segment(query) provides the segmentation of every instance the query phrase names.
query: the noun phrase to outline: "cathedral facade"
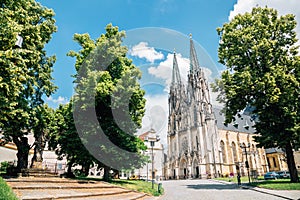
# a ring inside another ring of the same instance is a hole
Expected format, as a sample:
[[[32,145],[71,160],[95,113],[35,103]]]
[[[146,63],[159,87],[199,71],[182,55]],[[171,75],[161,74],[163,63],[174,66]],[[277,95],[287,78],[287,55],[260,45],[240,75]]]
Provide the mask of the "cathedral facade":
[[[252,126],[255,122],[248,116],[244,115],[232,124],[224,124],[224,117],[218,108],[213,108],[210,98],[209,86],[202,68],[200,67],[192,38],[190,38],[190,67],[186,86],[181,80],[180,73],[176,57],[176,53],[174,53],[173,63],[172,80],[170,87],[169,98],[168,137],[167,139],[168,145],[167,160],[165,164],[165,175],[166,179],[203,178],[207,178],[239,173],[242,175],[247,175],[247,173],[253,173],[262,174],[268,171],[264,149],[256,148],[256,144],[253,139],[254,133]]]

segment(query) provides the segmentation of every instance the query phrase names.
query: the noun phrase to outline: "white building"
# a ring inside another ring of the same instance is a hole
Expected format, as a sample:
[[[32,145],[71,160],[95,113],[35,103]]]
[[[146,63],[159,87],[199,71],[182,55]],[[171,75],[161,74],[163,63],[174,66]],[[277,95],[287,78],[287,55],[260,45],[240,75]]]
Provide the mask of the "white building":
[[[140,139],[144,141],[145,145],[147,146],[147,150],[143,153],[149,157],[149,162],[141,168],[137,170],[135,170],[135,175],[139,176],[141,180],[142,179],[147,180],[152,180],[152,165],[153,165],[153,171],[154,175],[153,178],[156,180],[163,180],[164,178],[164,148],[160,141],[155,134],[156,133],[154,129],[151,129],[151,130],[139,136]],[[151,144],[152,141],[154,145],[152,147]],[[153,164],[152,162],[152,153],[153,155]]]
[[[61,160],[58,160],[56,155],[54,151],[51,151],[46,147],[43,152],[43,159],[42,166],[40,166],[44,169],[47,169],[53,172],[60,174],[65,172],[67,161],[65,157]],[[14,143],[10,142],[2,146],[0,146],[0,163],[3,162],[8,161],[6,162],[13,163],[16,167],[17,163],[17,155],[16,157],[17,151],[17,147]],[[33,148],[29,150],[28,161],[28,167],[30,166],[34,152]],[[35,140],[33,134],[28,134],[30,135],[27,135],[29,145],[32,146]],[[1,134],[0,137],[1,139]]]

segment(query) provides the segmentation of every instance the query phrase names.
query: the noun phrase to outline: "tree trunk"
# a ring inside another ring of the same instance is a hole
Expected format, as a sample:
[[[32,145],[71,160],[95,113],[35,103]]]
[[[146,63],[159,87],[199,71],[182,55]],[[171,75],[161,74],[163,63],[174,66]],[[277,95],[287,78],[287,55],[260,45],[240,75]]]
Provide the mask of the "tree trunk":
[[[71,161],[68,162],[67,175],[67,177],[71,178],[75,177],[75,176],[72,171],[72,167],[74,163],[75,162],[71,160]]]
[[[107,166],[104,166],[104,173],[103,180],[107,182],[110,181],[110,177],[109,172],[111,168]]]
[[[13,141],[16,145],[18,150],[17,155],[18,162],[17,163],[17,168],[18,172],[21,172],[21,169],[23,169],[27,168],[28,164],[28,158],[29,154],[30,146],[28,143],[28,138],[26,137],[20,137],[14,136],[13,139]]]
[[[84,167],[84,175],[87,176],[89,175],[90,165],[91,164],[86,164]]]
[[[42,131],[41,134],[38,135],[35,139],[36,141],[35,142],[34,155],[33,155],[30,168],[34,167],[38,167],[39,168],[43,160],[43,152],[45,145],[43,137],[44,135]]]
[[[286,150],[287,162],[290,174],[291,182],[294,183],[298,183],[299,181],[298,173],[296,167],[294,157],[292,146],[290,142],[289,141],[286,145]]]

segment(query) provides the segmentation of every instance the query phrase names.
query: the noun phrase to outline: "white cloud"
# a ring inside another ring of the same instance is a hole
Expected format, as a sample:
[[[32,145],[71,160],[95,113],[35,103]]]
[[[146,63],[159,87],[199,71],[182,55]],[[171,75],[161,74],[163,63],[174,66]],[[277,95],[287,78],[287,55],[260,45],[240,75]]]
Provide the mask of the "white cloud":
[[[160,60],[164,59],[164,55],[160,52],[157,52],[153,47],[149,47],[147,42],[140,42],[140,43],[134,46],[130,49],[129,54],[132,56],[137,56],[139,58],[144,58],[148,61],[152,63],[154,63],[155,60]]]
[[[174,54],[168,54],[167,57],[167,59],[159,63],[160,64],[156,67],[151,67],[148,69],[148,73],[160,78],[164,79],[166,84],[166,88],[167,92],[172,79],[172,74],[173,62]],[[189,64],[190,62],[188,58],[186,58],[182,57],[182,55],[178,53],[176,56],[179,69],[181,75],[181,79],[184,83],[186,82],[189,68]]]
[[[297,22],[298,23],[296,29],[297,34],[297,38],[300,39],[300,17],[299,0],[248,0],[238,0],[234,7],[234,10],[230,12],[229,19],[230,21],[235,16],[238,14],[242,14],[246,12],[251,12],[252,8],[258,6],[263,7],[268,6],[269,8],[273,8],[277,10],[279,14],[279,15],[294,14]],[[297,44],[299,45],[299,40]]]
[[[51,96],[50,97],[46,97],[46,101],[50,103],[58,105],[61,104],[67,104],[69,101],[67,98],[59,96],[57,99],[56,97],[56,99]]]
[[[146,111],[142,121],[142,128],[138,131],[138,135],[144,133],[148,131],[152,128],[157,132],[157,135],[159,135],[161,139],[161,143],[163,144],[166,149],[167,145],[167,141],[168,121],[168,94],[163,94],[159,95],[146,95],[145,97],[147,101],[146,102]]]

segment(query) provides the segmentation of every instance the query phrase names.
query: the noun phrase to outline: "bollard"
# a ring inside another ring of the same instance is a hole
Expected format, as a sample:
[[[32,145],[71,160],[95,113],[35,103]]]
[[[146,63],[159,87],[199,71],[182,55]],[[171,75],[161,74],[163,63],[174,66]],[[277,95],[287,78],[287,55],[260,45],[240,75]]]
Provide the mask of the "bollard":
[[[238,186],[242,185],[241,184],[241,179],[240,175],[237,176]]]
[[[158,186],[158,192],[160,195],[161,191],[162,183],[159,183]]]

